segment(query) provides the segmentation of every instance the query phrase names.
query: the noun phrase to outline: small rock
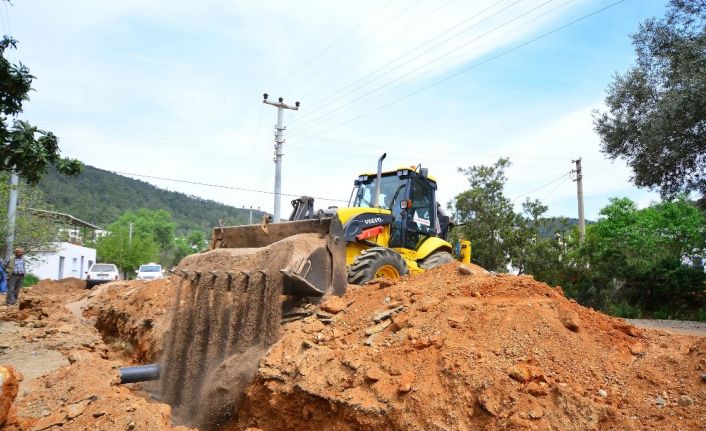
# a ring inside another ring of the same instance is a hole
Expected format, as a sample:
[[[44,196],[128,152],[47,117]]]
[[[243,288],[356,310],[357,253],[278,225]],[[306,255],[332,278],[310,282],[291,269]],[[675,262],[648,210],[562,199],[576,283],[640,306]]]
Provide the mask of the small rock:
[[[384,278],[383,278],[376,279],[376,280],[380,288],[386,288],[395,285],[396,283],[395,281]]]
[[[307,334],[312,334],[317,333],[323,330],[324,326],[322,322],[317,319],[318,320],[314,320],[307,323],[302,326],[302,331]]]
[[[102,416],[106,413],[105,412],[99,411],[97,412],[95,412],[91,415],[95,418],[97,418]]]
[[[692,398],[687,395],[682,395],[678,398],[677,402],[679,406],[684,407],[690,406],[694,404],[694,402]]]
[[[638,343],[634,344],[629,347],[630,353],[636,356],[643,356],[644,354],[644,348],[642,344],[641,343]]]
[[[130,421],[127,425],[127,430],[131,430],[135,429],[136,425],[134,421]]]
[[[391,320],[384,320],[378,324],[367,328],[366,327],[365,334],[370,336],[371,335],[378,333],[382,331],[386,328],[392,323]]]
[[[415,377],[414,373],[410,372],[406,372],[401,375],[400,382],[398,389],[398,393],[402,394],[411,391],[412,387]]]
[[[580,322],[578,314],[572,310],[562,310],[559,317],[562,324],[568,329],[574,332],[579,332],[579,322]]]
[[[517,364],[510,367],[507,371],[509,376],[515,380],[523,383],[529,381],[532,377],[532,373],[530,369],[524,364]]]
[[[458,268],[458,270],[461,274],[466,275],[472,275],[476,273],[472,270],[472,269],[465,265],[459,265]]]
[[[527,415],[530,419],[539,419],[543,417],[544,415],[544,411],[541,409],[537,408],[529,411]]]
[[[658,395],[655,399],[655,403],[657,406],[661,408],[665,406],[666,405],[666,401],[660,396]]]
[[[375,323],[378,323],[384,320],[389,319],[393,316],[392,315],[403,310],[404,306],[398,306],[398,307],[381,312],[374,316],[373,319]]]
[[[433,297],[426,297],[417,303],[417,308],[419,311],[426,312],[431,308],[440,303],[440,299]]]
[[[706,382],[706,373],[702,373],[700,376],[702,381],[705,382]]]
[[[86,402],[82,402],[80,403],[72,404],[68,406],[67,405],[66,411],[67,409],[67,417],[68,419],[72,419],[80,415],[85,411],[87,404]]]
[[[481,296],[480,292],[474,291],[470,293],[471,297],[475,297],[476,298]]]
[[[381,379],[382,379],[383,375],[381,371],[375,367],[370,367],[372,368],[367,369],[365,375],[365,379],[370,381],[375,382]]]
[[[325,311],[333,314],[337,314],[344,310],[347,306],[345,302],[341,298],[337,296],[331,296],[325,300],[320,304],[320,308]]]
[[[536,383],[538,382],[532,382],[527,385],[526,390],[528,393],[536,397],[546,396],[548,393],[546,386],[546,383],[542,382]]]
[[[599,389],[597,392],[598,396],[603,397],[601,398],[606,398],[608,396],[608,392],[607,391],[603,389]]]
[[[374,345],[374,342],[377,337],[377,334],[371,334],[371,335],[367,337],[363,344],[366,346],[370,347]]]

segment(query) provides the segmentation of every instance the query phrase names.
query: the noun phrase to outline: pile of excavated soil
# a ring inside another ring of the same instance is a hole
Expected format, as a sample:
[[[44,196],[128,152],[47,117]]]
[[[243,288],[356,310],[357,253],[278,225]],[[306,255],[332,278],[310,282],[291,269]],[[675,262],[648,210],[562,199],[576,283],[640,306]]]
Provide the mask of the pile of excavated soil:
[[[171,321],[171,314],[175,301],[175,282],[171,277],[162,280],[144,281],[114,282],[97,288],[89,297],[82,312],[85,317],[95,319],[95,325],[105,341],[113,348],[119,350],[136,363],[151,363],[159,360],[164,346],[163,339]]]
[[[208,346],[235,346],[235,337],[223,322],[234,323],[233,311],[246,309],[247,297],[223,273],[192,275],[186,281],[115,282],[93,292],[54,286],[23,293],[25,309],[0,313],[1,324],[11,324],[11,352],[25,343],[34,348],[59,352],[67,362],[21,383],[16,408],[18,419],[11,429],[138,429],[171,430],[169,407],[141,394],[139,385],[117,386],[116,368],[130,360],[149,362],[159,357],[164,346],[179,344],[182,354],[200,353],[209,365],[198,394],[190,387],[184,396],[199,400],[198,419],[205,429],[238,430],[396,430],[702,430],[706,417],[706,338],[642,329],[574,303],[561,292],[527,276],[495,275],[472,265],[461,273],[456,262],[392,284],[379,282],[364,286],[350,286],[344,298],[332,297],[299,313],[300,320],[287,319],[277,331],[279,340],[270,345],[243,341],[232,356]],[[254,289],[252,317],[261,319],[263,290]],[[190,315],[191,326],[172,321]],[[170,304],[179,297],[180,312],[174,313]],[[103,342],[93,324],[97,324],[108,343]],[[207,302],[190,300],[204,294]],[[210,344],[220,337],[231,342]],[[235,412],[220,407],[239,406]]]
[[[121,351],[117,351],[105,344],[94,326],[95,322],[89,313],[83,314],[92,298],[98,300],[102,289],[111,290],[116,283],[101,286],[93,290],[86,290],[81,280],[63,280],[58,282],[44,281],[33,287],[22,291],[18,307],[0,307],[0,370],[14,367],[19,371],[13,381],[19,380],[19,388],[5,387],[10,382],[4,372],[0,386],[0,420],[3,411],[7,410],[5,430],[11,431],[70,430],[151,430],[158,431],[187,430],[182,427],[174,427],[171,422],[171,408],[166,404],[154,402],[146,395],[133,391],[138,385],[118,386],[118,367],[129,365]],[[137,286],[138,290],[146,285],[140,282],[124,285],[124,289]]]
[[[503,430],[508,429],[557,430],[702,430],[706,421],[706,385],[699,374],[706,372],[706,339],[638,329],[623,321],[583,307],[564,297],[560,289],[554,289],[527,276],[494,275],[477,268],[465,276],[455,262],[382,288],[380,284],[350,287],[344,298],[324,301],[319,312],[283,327],[283,336],[260,363],[254,382],[248,387],[238,414],[225,429],[238,430],[251,426],[266,430]]]

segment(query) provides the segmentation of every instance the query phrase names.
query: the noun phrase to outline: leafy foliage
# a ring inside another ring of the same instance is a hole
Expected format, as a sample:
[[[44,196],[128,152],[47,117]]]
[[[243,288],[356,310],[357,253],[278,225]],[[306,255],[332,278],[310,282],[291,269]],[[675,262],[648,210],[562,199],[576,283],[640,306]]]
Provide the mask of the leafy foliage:
[[[489,270],[507,272],[507,267],[510,262],[509,252],[512,245],[513,229],[518,220],[510,200],[504,196],[503,190],[506,180],[505,169],[511,165],[508,158],[500,158],[493,166],[478,165],[458,170],[467,177],[470,188],[455,197],[453,204],[454,215],[460,227],[460,232],[463,237],[471,240],[473,244],[474,258],[480,265]]]
[[[33,78],[27,67],[21,64],[17,65],[11,64],[4,56],[6,50],[16,48],[17,42],[13,39],[6,36],[0,40],[0,171],[7,172],[13,170],[31,184],[36,184],[46,172],[49,167],[53,166],[63,175],[78,175],[84,166],[80,161],[61,157],[57,138],[54,134],[37,128],[24,121],[16,120],[10,129],[7,123],[7,116],[15,117],[22,112],[23,102],[27,101]]]
[[[674,196],[680,192],[696,191],[706,196],[706,0],[671,0],[665,19],[649,19],[641,25],[638,33],[632,36],[638,63],[625,74],[616,76],[609,88],[606,102],[609,112],[595,115],[594,121],[595,129],[602,139],[602,151],[612,158],[624,158],[634,171],[633,181],[637,186],[659,188],[664,196]]]
[[[163,249],[168,249],[172,247],[174,243],[174,239],[176,223],[173,222],[171,214],[164,210],[151,210],[143,208],[133,212],[127,212],[121,215],[110,227],[111,231],[116,229],[116,227],[127,228],[131,225],[133,226],[133,235],[143,237],[149,237]]]
[[[106,262],[115,264],[123,271],[129,274],[142,264],[157,260],[159,256],[159,246],[150,235],[142,234],[134,234],[131,239],[127,227],[121,224],[111,225],[110,232],[97,240],[97,260],[100,262]]]
[[[639,317],[645,312],[654,316],[673,317],[699,313],[706,305],[706,277],[703,266],[690,263],[692,257],[700,262],[706,254],[706,215],[683,197],[653,205],[640,211],[630,199],[612,199],[609,205],[602,209],[599,221],[588,225],[585,244],[579,244],[577,230],[566,220],[543,217],[548,208],[539,201],[524,201],[522,214],[514,213],[511,203],[503,194],[505,181],[504,170],[509,164],[508,159],[501,159],[492,166],[475,166],[462,171],[469,179],[470,189],[455,197],[454,213],[461,226],[452,234],[472,240],[475,260],[487,269],[504,272],[510,270],[533,275],[536,279],[554,286],[562,286],[567,294],[582,303],[624,317]]]
[[[703,255],[706,248],[706,219],[700,211],[683,198],[672,202],[663,202],[639,211],[630,199],[612,199],[610,204],[601,210],[601,219],[587,230],[586,243],[582,253],[591,266],[587,274],[597,292],[607,289],[606,299],[622,299],[650,310],[655,310],[663,304],[675,301],[698,301],[698,295],[704,292],[706,278],[703,269],[685,264],[692,255]]]
[[[51,209],[45,202],[45,197],[42,191],[21,181],[18,187],[18,206],[15,229],[15,245],[25,247],[27,256],[31,260],[38,251],[53,251],[56,247],[56,243],[64,238],[61,232],[61,223],[49,214],[41,214],[29,210],[29,208],[50,210]],[[8,173],[0,174],[0,202],[7,202],[9,198],[10,186]],[[0,231],[6,232],[8,220],[7,205],[0,205]],[[1,240],[4,251],[4,235]]]
[[[218,225],[218,221],[222,219],[225,225],[238,225],[248,223],[250,210],[237,208],[209,200],[157,188],[145,182],[125,177],[86,165],[82,174],[76,177],[65,177],[52,170],[40,181],[39,186],[47,196],[48,202],[59,211],[67,213],[100,226],[106,226],[118,219],[124,213],[137,211],[143,208],[151,210],[166,210],[172,215],[177,235],[187,235],[192,231],[203,231],[209,238],[213,228]],[[258,210],[252,210],[254,220],[258,222],[264,213]]]

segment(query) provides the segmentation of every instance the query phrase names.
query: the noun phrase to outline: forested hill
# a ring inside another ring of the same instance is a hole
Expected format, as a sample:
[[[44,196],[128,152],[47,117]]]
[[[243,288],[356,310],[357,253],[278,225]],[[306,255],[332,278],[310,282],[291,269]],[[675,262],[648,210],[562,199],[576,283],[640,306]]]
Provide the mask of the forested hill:
[[[177,226],[177,234],[183,234],[194,229],[208,232],[217,225],[219,219],[223,219],[225,225],[248,224],[250,210],[237,208],[213,201],[161,189],[142,181],[133,179],[95,168],[87,165],[84,171],[79,177],[65,177],[52,170],[41,180],[39,187],[45,193],[47,202],[57,211],[70,214],[85,221],[105,227],[114,221],[126,211],[133,211],[141,208],[154,209],[162,209],[170,211]],[[259,221],[263,213],[253,210],[253,221]]]

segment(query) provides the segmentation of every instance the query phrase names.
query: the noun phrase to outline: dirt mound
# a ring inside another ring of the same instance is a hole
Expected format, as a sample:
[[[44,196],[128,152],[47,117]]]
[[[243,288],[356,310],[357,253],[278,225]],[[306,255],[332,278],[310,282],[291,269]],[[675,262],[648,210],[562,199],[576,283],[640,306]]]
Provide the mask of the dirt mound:
[[[115,282],[99,287],[90,296],[82,313],[85,318],[95,318],[95,325],[105,341],[112,347],[120,350],[133,361],[137,363],[150,363],[158,361],[164,346],[163,338],[169,327],[171,320],[171,313],[175,300],[176,282],[171,278],[146,282],[142,281]]]
[[[0,427],[4,427],[7,422],[11,423],[16,421],[15,413],[13,403],[18,391],[19,383],[22,379],[21,375],[11,366],[6,367],[0,366]]]
[[[567,300],[559,289],[553,289],[526,276],[494,275],[475,269],[471,275],[462,274],[454,263],[381,289],[381,285],[352,286],[341,300],[302,320],[283,326],[283,338],[272,346],[260,365],[254,383],[248,388],[237,417],[225,429],[244,429],[251,425],[265,430],[317,429],[322,430],[475,430],[528,429],[545,430],[650,429],[701,430],[706,419],[706,388],[699,375],[706,367],[703,339],[640,329]]]
[[[187,430],[171,425],[171,408],[167,405],[153,401],[147,394],[140,392],[140,385],[118,386],[118,367],[130,365],[122,354],[105,345],[94,326],[91,314],[83,315],[91,296],[98,295],[101,289],[121,289],[112,283],[91,291],[83,289],[81,283],[63,280],[58,282],[44,281],[32,288],[23,290],[19,307],[0,308],[0,364],[14,365],[24,376],[19,387],[18,396],[8,416],[8,422],[3,429],[8,431],[55,430],[61,429],[76,430],[96,429],[105,430],[151,430],[158,431]],[[0,407],[5,406],[6,396],[0,397]],[[133,282],[138,289],[146,285],[141,282]],[[124,287],[129,289],[132,284],[126,283]],[[146,294],[153,290],[145,289]]]

